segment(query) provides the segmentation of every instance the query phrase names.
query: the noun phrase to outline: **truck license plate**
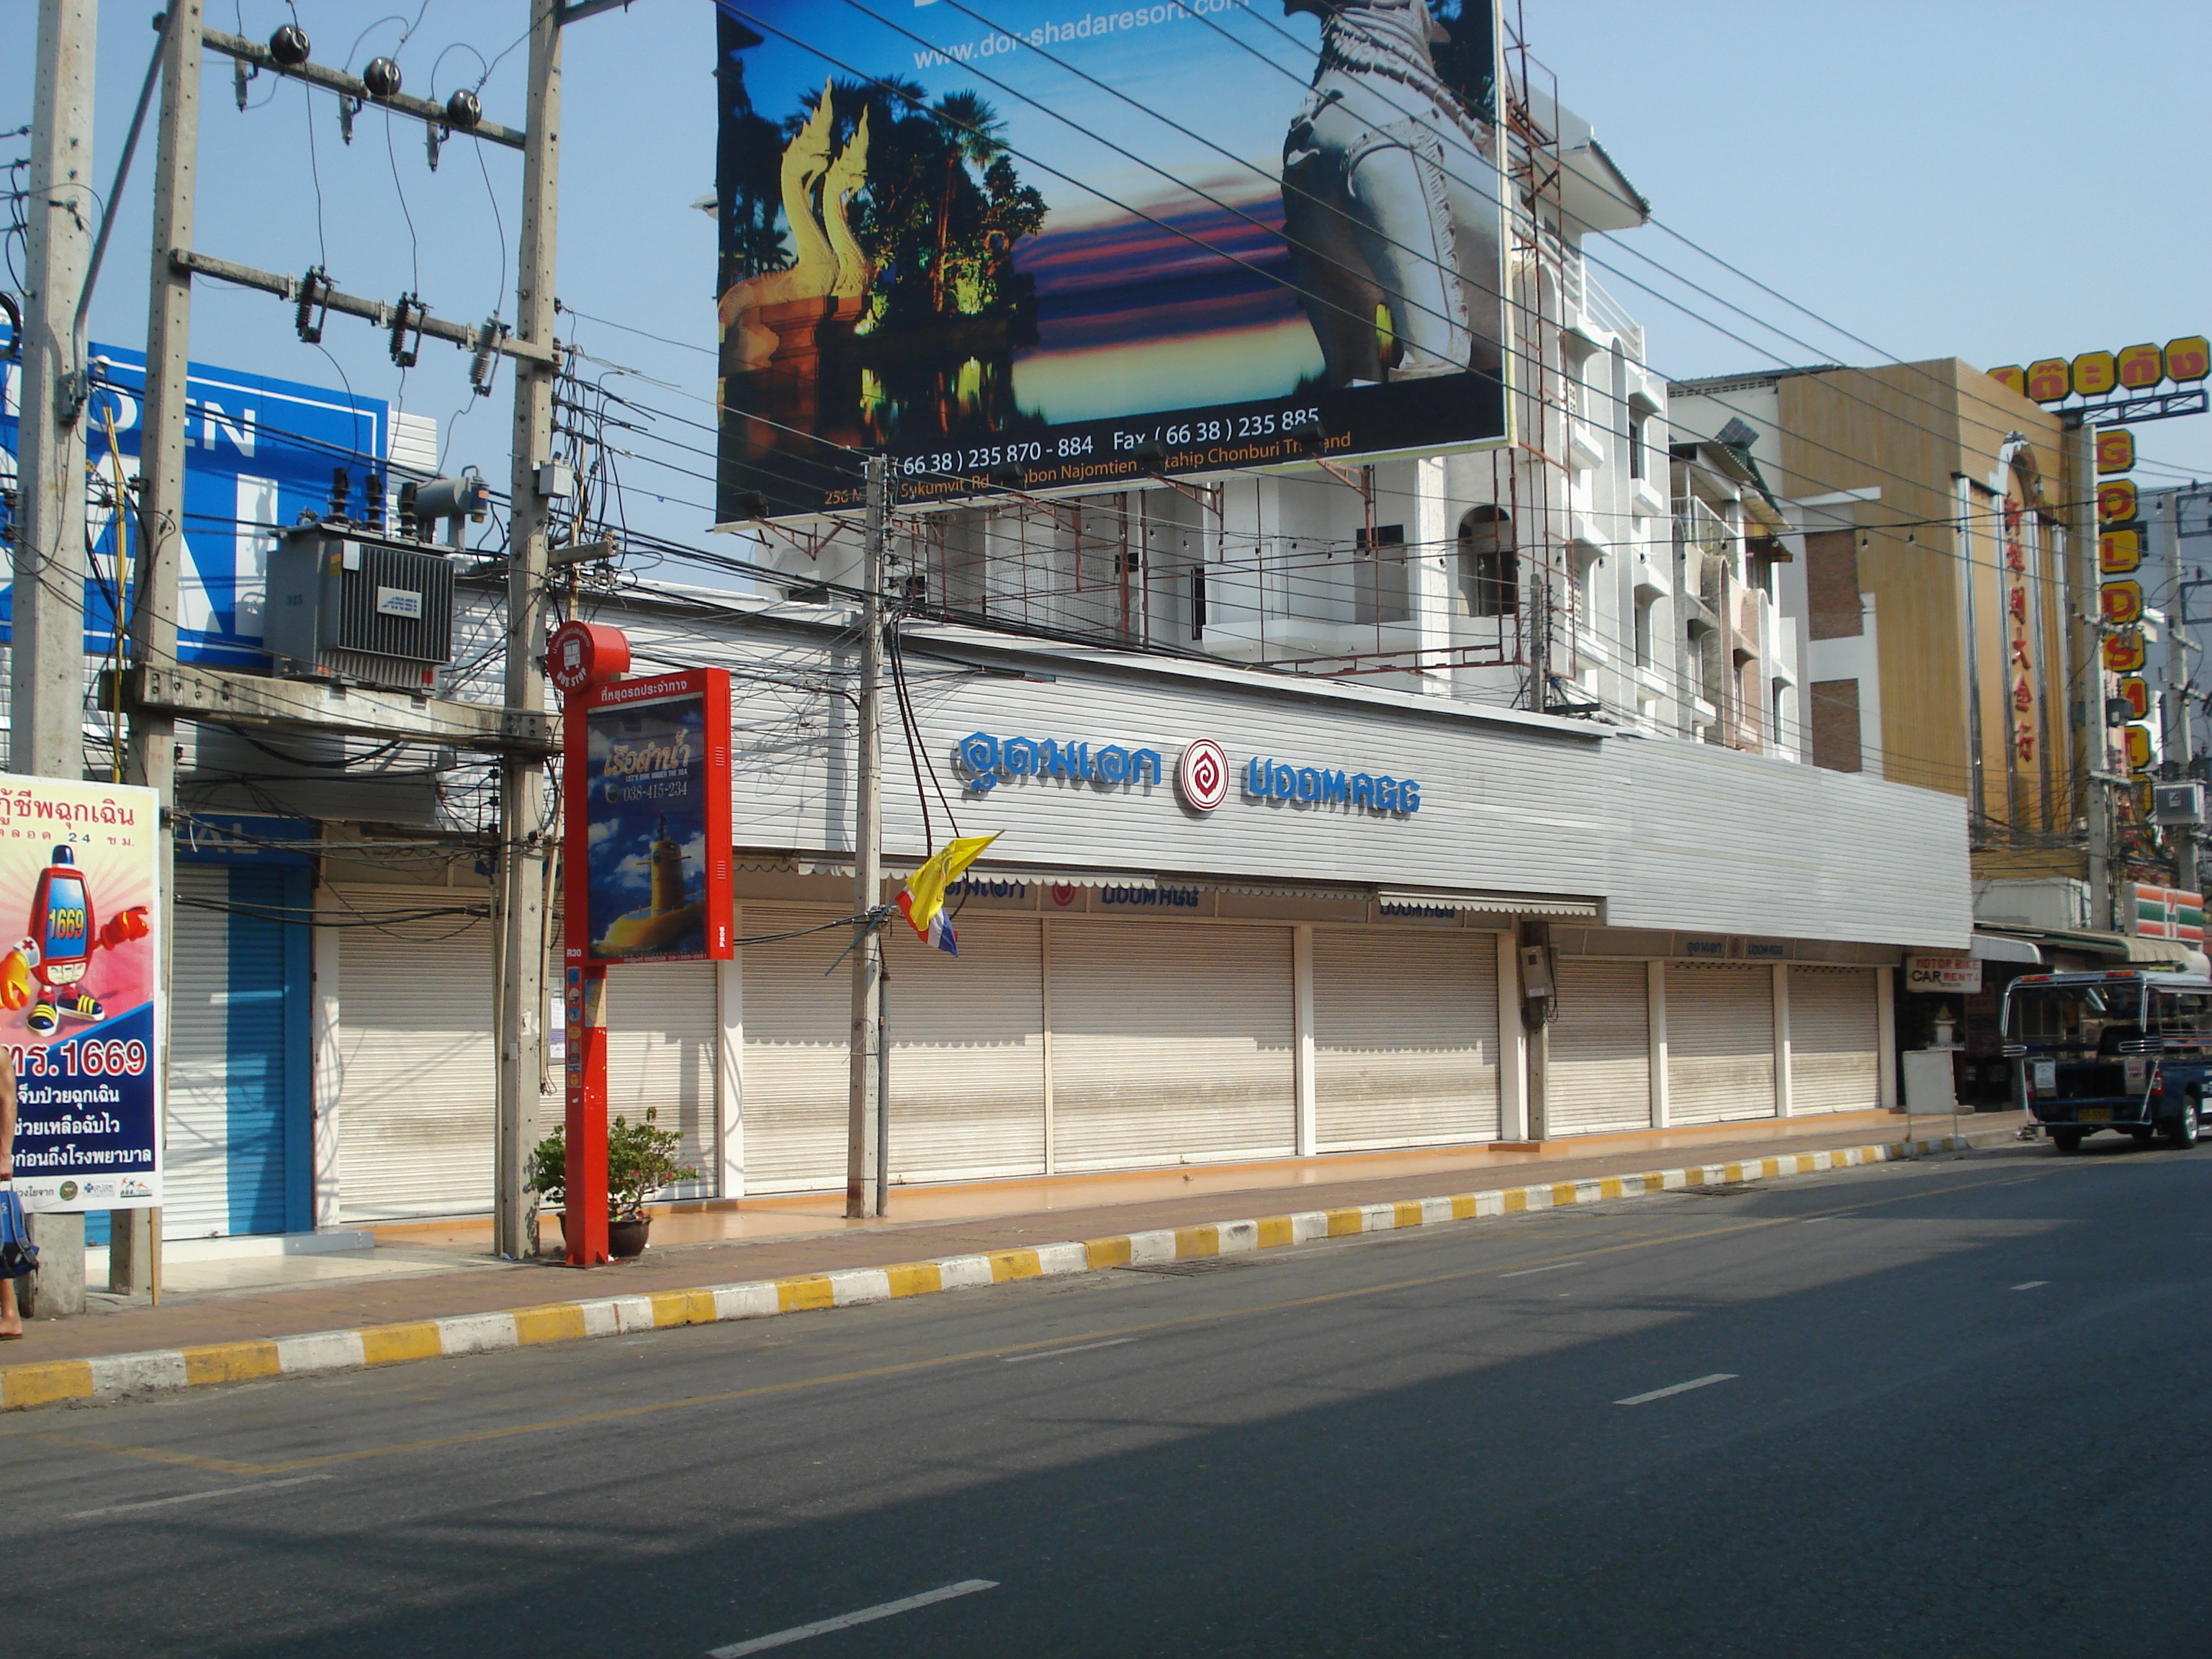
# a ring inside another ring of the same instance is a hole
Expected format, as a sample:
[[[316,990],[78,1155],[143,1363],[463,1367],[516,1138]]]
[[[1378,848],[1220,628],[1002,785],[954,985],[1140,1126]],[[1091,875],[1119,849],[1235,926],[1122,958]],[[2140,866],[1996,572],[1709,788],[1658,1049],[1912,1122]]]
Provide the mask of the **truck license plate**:
[[[2112,1115],[2110,1108],[2084,1108],[2077,1112],[2077,1121],[2104,1123],[2111,1121]]]
[[[2034,1062],[2033,1078],[2034,1089],[2037,1092],[2047,1094],[2056,1092],[2057,1067],[2056,1062],[2049,1061]]]

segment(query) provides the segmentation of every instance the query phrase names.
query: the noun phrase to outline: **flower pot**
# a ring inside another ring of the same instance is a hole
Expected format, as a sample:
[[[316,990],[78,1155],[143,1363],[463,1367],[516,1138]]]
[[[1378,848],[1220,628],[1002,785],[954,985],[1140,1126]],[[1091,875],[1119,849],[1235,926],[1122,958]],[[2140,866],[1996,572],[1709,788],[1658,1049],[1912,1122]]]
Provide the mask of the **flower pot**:
[[[646,1249],[650,1228],[650,1218],[610,1218],[608,1225],[609,1254],[614,1260],[633,1259],[641,1255]]]

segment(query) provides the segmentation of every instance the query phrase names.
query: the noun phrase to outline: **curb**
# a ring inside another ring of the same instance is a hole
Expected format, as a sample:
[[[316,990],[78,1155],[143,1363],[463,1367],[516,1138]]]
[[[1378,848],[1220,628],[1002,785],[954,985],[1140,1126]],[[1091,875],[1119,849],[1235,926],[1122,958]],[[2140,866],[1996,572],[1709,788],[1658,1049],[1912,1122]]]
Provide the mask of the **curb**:
[[[1023,1279],[1259,1250],[1324,1239],[1588,1204],[1708,1183],[1738,1182],[1901,1160],[2014,1139],[2012,1130],[1881,1144],[1166,1229],[872,1268],[849,1269],[714,1286],[556,1303],[500,1311],[285,1337],[0,1367],[0,1412],[247,1381],[325,1374],[550,1343],[878,1302]]]

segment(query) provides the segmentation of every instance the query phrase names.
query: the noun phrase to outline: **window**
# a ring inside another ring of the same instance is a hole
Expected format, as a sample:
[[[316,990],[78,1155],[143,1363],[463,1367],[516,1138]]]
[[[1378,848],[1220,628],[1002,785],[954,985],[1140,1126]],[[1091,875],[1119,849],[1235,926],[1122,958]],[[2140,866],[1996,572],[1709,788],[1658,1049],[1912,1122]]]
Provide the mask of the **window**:
[[[1627,434],[1629,477],[1633,480],[1640,480],[1648,477],[1647,443],[1648,415],[1644,411],[1632,406],[1629,412]]]
[[[1402,623],[1411,619],[1409,583],[1402,524],[1358,529],[1355,537],[1355,550],[1359,561],[1355,572],[1354,619],[1355,623]]]
[[[1653,665],[1653,647],[1652,635],[1654,611],[1658,595],[1655,590],[1640,586],[1636,592],[1633,625],[1634,661],[1638,668],[1650,668]]]
[[[1461,602],[1464,614],[1474,617],[1503,617],[1516,615],[1518,606],[1517,555],[1510,516],[1497,506],[1486,505],[1474,507],[1462,518],[1459,531]]]

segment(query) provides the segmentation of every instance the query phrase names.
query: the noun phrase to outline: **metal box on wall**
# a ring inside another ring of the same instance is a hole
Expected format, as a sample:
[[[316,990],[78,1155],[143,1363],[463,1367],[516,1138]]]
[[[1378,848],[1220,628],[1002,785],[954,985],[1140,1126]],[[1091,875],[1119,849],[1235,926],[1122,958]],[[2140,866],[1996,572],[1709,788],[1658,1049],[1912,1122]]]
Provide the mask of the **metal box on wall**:
[[[453,658],[453,566],[442,552],[368,533],[348,533],[329,526],[305,526],[288,532],[269,557],[264,640],[279,673],[304,673],[379,686],[419,690],[435,684],[436,671]]]
[[[2159,784],[2154,787],[2153,822],[2161,825],[2203,825],[2205,818],[2203,784],[2191,781]]]

